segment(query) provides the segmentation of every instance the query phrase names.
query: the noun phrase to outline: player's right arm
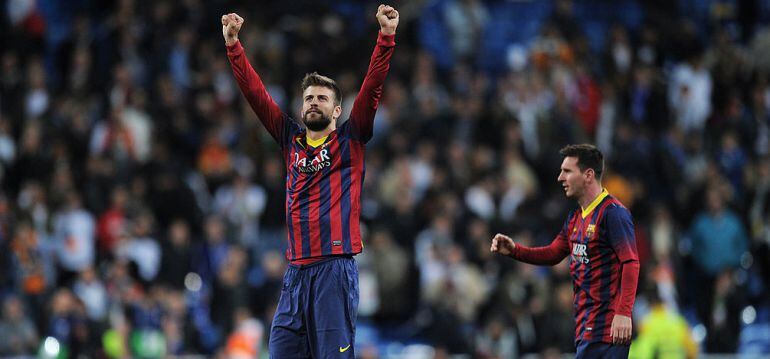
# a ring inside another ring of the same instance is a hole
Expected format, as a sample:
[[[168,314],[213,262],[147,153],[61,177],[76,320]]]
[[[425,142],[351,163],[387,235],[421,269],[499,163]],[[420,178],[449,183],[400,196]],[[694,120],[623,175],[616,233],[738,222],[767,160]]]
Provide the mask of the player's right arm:
[[[266,129],[279,144],[283,145],[284,132],[287,127],[285,123],[286,119],[279,107],[268,93],[261,79],[248,61],[243,47],[238,38],[238,34],[245,20],[234,12],[222,16],[222,29],[227,49],[227,54],[234,75],[242,92],[253,110]]]
[[[529,247],[514,243],[512,238],[499,233],[492,239],[491,252],[500,254],[511,257],[522,262],[537,265],[555,265],[561,262],[569,253],[569,245],[567,237],[567,223],[564,227],[552,242],[548,246],[536,247]]]

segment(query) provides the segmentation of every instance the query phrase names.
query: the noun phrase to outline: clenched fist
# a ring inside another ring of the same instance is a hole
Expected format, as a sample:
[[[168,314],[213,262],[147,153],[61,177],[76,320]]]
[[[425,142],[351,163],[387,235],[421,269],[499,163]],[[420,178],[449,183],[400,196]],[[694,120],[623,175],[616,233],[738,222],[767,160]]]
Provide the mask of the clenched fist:
[[[242,17],[235,13],[231,13],[226,15],[223,15],[221,19],[222,23],[222,30],[226,45],[230,46],[234,44],[238,41],[238,34],[244,21]]]
[[[498,233],[492,240],[492,244],[489,250],[494,253],[498,253],[506,256],[510,256],[513,252],[515,248],[515,242],[509,237]]]
[[[399,19],[399,15],[398,11],[394,8],[387,5],[382,4],[378,6],[376,17],[381,27],[381,32],[386,35],[390,35],[395,34],[396,29],[398,25]]]

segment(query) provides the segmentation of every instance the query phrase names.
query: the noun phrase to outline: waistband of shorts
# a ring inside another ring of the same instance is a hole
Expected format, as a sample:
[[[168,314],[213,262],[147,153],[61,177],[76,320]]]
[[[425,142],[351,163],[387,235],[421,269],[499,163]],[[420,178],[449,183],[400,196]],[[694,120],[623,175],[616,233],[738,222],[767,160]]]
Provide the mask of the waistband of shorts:
[[[354,255],[350,254],[342,254],[340,255],[335,255],[320,257],[317,258],[320,260],[307,264],[295,264],[290,262],[288,265],[289,267],[297,269],[305,269],[309,268],[325,263],[336,260],[347,259],[352,259]]]

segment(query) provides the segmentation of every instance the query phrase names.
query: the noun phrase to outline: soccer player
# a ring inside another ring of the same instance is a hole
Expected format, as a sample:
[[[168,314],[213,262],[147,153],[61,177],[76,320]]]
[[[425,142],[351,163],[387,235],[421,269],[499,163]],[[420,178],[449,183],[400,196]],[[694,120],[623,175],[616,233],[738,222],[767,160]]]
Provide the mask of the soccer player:
[[[315,73],[307,74],[302,81],[301,124],[283,113],[267,92],[261,80],[248,61],[238,37],[244,19],[233,13],[222,16],[223,33],[232,70],[243,94],[265,128],[279,144],[286,167],[286,219],[288,230],[288,245],[286,256],[290,264],[284,277],[282,291],[272,324],[269,341],[269,351],[272,358],[354,358],[354,339],[358,302],[358,272],[353,256],[363,250],[359,225],[360,199],[364,175],[364,161],[365,145],[372,136],[374,118],[395,44],[394,38],[399,19],[399,13],[391,6],[379,5],[376,15],[380,28],[378,37],[363,84],[354,102],[349,119],[337,127],[337,121],[342,112],[340,90],[333,79]]]
[[[550,245],[542,247],[527,247],[516,243],[509,237],[498,233],[492,240],[490,251],[511,257],[522,262],[539,265],[556,265],[568,256],[574,291],[576,358],[628,358],[632,326],[631,315],[636,293],[639,270],[639,263],[631,214],[624,206],[601,186],[601,177],[604,165],[602,153],[592,144],[567,145],[559,153],[564,157],[558,178],[568,198],[575,199],[581,207],[571,211],[561,230]]]

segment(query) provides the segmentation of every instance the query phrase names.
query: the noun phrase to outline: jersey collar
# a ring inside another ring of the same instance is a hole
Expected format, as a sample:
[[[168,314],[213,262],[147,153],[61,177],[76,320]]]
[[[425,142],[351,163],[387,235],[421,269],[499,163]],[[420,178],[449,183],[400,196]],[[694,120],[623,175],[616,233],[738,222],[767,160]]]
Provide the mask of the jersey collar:
[[[586,208],[580,208],[582,209],[582,213],[581,214],[583,219],[587,217],[602,201],[602,200],[610,194],[608,192],[604,187],[602,191]]]

